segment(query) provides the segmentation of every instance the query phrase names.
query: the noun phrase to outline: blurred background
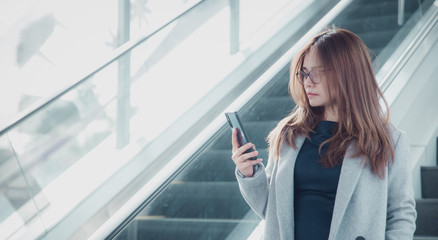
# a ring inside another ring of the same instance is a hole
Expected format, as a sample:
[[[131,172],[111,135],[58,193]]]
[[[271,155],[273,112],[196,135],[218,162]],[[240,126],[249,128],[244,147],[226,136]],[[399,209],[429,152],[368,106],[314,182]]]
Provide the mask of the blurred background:
[[[438,239],[438,94],[438,43],[438,0],[273,0],[120,0],[104,1],[0,0],[0,239],[256,239],[264,224],[251,210],[241,196],[234,175],[234,166],[231,160],[231,132],[223,115],[224,111],[238,111],[249,136],[256,145],[265,163],[267,159],[265,136],[295,106],[288,94],[289,62],[310,37],[330,26],[349,29],[359,35],[369,48],[376,76],[389,104],[393,124],[406,132],[410,140],[411,162],[418,213],[416,239]]]

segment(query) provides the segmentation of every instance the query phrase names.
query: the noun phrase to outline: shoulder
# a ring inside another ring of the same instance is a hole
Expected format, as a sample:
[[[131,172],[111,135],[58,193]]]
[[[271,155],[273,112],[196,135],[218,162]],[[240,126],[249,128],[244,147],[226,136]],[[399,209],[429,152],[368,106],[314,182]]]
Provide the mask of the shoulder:
[[[405,132],[395,126],[391,123],[388,124],[389,131],[391,135],[391,140],[394,147],[395,148],[397,146],[401,139],[405,138]]]
[[[409,142],[408,140],[405,132],[396,127],[392,124],[391,125],[390,123],[389,128],[391,135],[391,140],[393,145],[394,151],[394,162],[392,165],[402,164],[403,165],[409,165],[409,155],[410,157],[409,148]]]

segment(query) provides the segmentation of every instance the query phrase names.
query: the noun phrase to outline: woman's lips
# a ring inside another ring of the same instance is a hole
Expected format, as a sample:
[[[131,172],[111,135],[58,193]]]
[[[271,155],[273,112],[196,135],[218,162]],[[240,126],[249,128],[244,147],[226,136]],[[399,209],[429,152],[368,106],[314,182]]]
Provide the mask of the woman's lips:
[[[308,97],[318,96],[317,95],[317,94],[309,92],[307,93]]]

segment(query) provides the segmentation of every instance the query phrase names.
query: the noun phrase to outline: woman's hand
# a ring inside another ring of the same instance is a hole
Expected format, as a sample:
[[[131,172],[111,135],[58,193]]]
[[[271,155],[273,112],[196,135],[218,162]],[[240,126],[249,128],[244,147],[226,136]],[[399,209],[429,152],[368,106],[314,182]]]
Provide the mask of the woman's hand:
[[[237,168],[243,176],[247,177],[251,177],[254,173],[253,168],[254,170],[253,166],[263,161],[262,160],[261,158],[260,158],[256,160],[249,160],[249,158],[258,156],[258,152],[255,149],[256,149],[254,144],[250,143],[248,143],[244,145],[239,148],[238,145],[237,134],[237,130],[233,128],[232,139],[232,159],[235,164],[236,164]],[[253,146],[255,151],[248,153],[245,154],[245,150],[246,151],[251,148]]]

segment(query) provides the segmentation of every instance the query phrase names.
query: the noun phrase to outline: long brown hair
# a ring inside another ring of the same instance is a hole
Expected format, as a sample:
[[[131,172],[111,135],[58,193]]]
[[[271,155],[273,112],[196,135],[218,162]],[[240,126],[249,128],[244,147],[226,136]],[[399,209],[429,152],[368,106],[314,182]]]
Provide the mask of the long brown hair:
[[[379,87],[374,74],[368,49],[359,37],[350,31],[342,29],[329,29],[313,37],[303,49],[293,59],[290,66],[290,72],[289,91],[296,105],[291,114],[280,121],[276,128],[272,130],[268,136],[269,152],[274,157],[274,161],[278,161],[283,142],[296,149],[295,138],[300,135],[308,136],[324,117],[324,107],[311,107],[303,85],[298,80],[297,72],[301,70],[305,56],[311,49],[315,49],[325,69],[330,69],[324,72],[329,102],[333,103],[338,109],[338,123],[333,132],[333,136],[320,146],[320,154],[323,145],[330,143],[329,148],[321,160],[322,164],[327,167],[332,167],[341,163],[349,145],[354,144],[354,150],[353,157],[364,156],[364,165],[369,165],[374,173],[383,179],[386,164],[393,158],[394,153],[389,126],[389,108]],[[381,107],[379,99],[382,99],[386,106],[386,113]]]

